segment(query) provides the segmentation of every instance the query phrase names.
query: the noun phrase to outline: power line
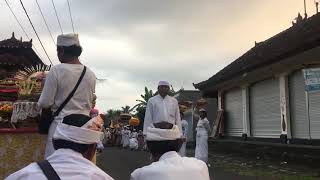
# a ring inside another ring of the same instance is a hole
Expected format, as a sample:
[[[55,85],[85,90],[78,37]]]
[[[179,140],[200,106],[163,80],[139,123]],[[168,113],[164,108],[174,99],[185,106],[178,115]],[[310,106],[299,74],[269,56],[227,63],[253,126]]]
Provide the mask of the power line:
[[[55,41],[49,27],[45,18],[42,11],[40,6],[38,2],[38,0],[35,0],[39,10],[41,14],[43,20],[49,33],[54,44],[56,45]]]
[[[47,52],[42,43],[42,42],[39,37],[37,31],[36,31],[34,26],[25,8],[23,4],[22,0],[20,0],[20,2],[27,17],[36,35],[45,53],[51,64],[52,66],[53,64]]]
[[[69,0],[67,0],[69,11],[69,13],[72,25],[73,33],[75,33],[74,27],[74,23],[73,22],[71,10]]]
[[[62,26],[61,25],[57,12],[54,2],[54,0],[51,0],[55,13],[57,19],[61,32],[62,35],[63,33]]]
[[[8,0],[4,0],[7,6],[14,17],[19,26],[22,30],[29,41],[31,41],[31,39],[28,35],[24,28],[17,17],[13,11],[11,7],[7,1]],[[40,54],[35,46],[33,46],[34,49],[37,55],[41,58]]]

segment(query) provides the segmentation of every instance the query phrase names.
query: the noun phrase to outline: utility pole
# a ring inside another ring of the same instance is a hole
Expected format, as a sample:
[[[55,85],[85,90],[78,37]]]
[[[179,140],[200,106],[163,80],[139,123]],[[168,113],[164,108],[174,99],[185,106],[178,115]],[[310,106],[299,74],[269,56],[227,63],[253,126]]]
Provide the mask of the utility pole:
[[[314,0],[316,7],[316,13],[320,12],[318,10],[319,3],[319,0]]]

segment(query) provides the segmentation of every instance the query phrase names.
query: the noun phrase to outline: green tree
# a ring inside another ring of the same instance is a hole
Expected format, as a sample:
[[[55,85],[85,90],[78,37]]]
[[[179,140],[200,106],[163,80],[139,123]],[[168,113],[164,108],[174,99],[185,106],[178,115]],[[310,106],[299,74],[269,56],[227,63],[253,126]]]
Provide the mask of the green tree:
[[[129,108],[131,107],[127,105],[123,107],[121,107],[122,111],[121,109],[122,113],[126,113],[130,114],[134,109],[133,108]]]
[[[139,123],[138,129],[143,129],[144,118],[147,105],[147,103],[151,97],[153,97],[155,95],[152,90],[151,90],[146,87],[145,86],[144,92],[145,93],[140,95],[141,99],[137,99],[138,104],[137,104],[134,106],[133,106],[132,110],[135,110],[135,112],[134,116],[138,118],[140,121],[140,125]]]
[[[139,103],[135,105],[132,109],[135,109],[139,107],[142,107],[146,108],[148,100],[155,95],[152,90],[149,90],[146,86],[145,89],[145,93],[141,95],[140,95],[142,99],[135,100]]]
[[[143,128],[145,114],[146,110],[146,107],[141,106],[136,108],[136,112],[135,116],[140,120],[140,123],[138,127],[137,128],[137,129],[142,130]]]
[[[121,110],[120,110],[111,109],[107,110],[106,116],[104,124],[106,125],[104,126],[110,126],[108,125],[112,122],[111,121],[117,120],[119,117],[121,113]]]

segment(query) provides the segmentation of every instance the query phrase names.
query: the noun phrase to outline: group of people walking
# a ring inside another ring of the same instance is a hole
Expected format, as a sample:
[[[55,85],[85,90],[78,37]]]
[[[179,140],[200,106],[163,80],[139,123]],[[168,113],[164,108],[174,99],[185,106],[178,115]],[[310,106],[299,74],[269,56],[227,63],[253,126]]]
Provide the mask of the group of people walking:
[[[103,143],[102,138],[113,141],[111,129],[107,130],[103,128],[103,116],[99,115],[93,118],[89,116],[94,97],[96,77],[92,71],[80,63],[79,58],[82,51],[77,34],[64,34],[57,37],[57,53],[61,64],[52,67],[46,79],[43,91],[38,103],[39,107],[44,108],[49,108],[55,113],[72,91],[74,91],[72,96],[65,105],[63,109],[55,116],[49,130],[44,161],[33,163],[7,177],[6,180],[46,180],[72,179],[86,180],[90,179],[95,180],[110,180],[114,179],[96,166],[92,161],[94,158],[98,145]],[[208,168],[206,164],[208,159],[208,146],[207,141],[210,130],[209,122],[206,118],[205,110],[200,110],[200,119],[197,125],[197,132],[195,158],[184,157],[188,130],[188,125],[186,121],[181,120],[183,116],[180,112],[177,100],[169,95],[170,85],[167,81],[160,81],[158,85],[158,95],[151,98],[148,102],[145,115],[143,131],[138,132],[124,128],[116,131],[121,139],[117,139],[124,148],[128,147],[132,149],[139,149],[139,139],[144,141],[143,146],[146,147],[151,154],[152,164],[139,168],[132,172],[130,179],[135,180],[209,180]],[[80,75],[84,75],[81,81],[78,80]],[[75,84],[79,84],[78,88],[74,88]]]
[[[114,146],[124,148],[128,148],[131,150],[146,150],[143,133],[140,129],[137,133],[136,129],[125,126],[126,127],[112,128],[107,128],[104,130],[104,134],[103,145],[106,147]]]

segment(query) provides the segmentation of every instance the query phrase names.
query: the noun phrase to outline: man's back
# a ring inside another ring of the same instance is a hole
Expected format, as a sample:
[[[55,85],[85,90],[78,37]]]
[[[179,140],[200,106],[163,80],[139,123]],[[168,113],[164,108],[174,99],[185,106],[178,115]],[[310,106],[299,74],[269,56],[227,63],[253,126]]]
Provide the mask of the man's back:
[[[63,180],[75,180],[73,179],[80,180],[113,180],[113,178],[108,175],[96,166],[90,161],[84,158],[81,154],[69,149],[60,149],[56,151],[52,155],[48,157],[48,160],[59,176]],[[42,171],[36,163],[32,163],[32,164],[9,176],[6,180],[48,180],[45,176]]]
[[[161,156],[160,160],[151,164],[151,165],[140,168],[134,171],[131,175],[131,180],[165,180],[209,180],[208,168],[207,168],[206,164],[201,161],[194,158],[181,157],[176,152],[172,151],[168,152]]]
[[[70,93],[75,86],[83,70],[84,66],[80,64],[70,64],[62,63],[51,68],[48,76],[46,79],[46,83],[42,94],[39,100],[38,104],[42,107],[47,107],[52,105],[53,112],[57,110],[57,109],[62,103]],[[95,86],[96,78],[93,72],[87,67],[86,73],[77,90],[74,95],[59,115],[59,119],[61,119],[65,116],[71,114],[82,114],[89,115],[95,90]]]

